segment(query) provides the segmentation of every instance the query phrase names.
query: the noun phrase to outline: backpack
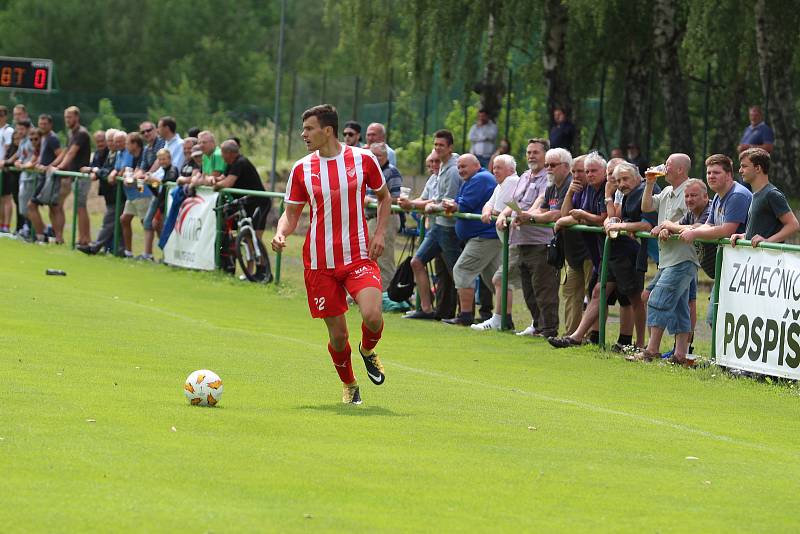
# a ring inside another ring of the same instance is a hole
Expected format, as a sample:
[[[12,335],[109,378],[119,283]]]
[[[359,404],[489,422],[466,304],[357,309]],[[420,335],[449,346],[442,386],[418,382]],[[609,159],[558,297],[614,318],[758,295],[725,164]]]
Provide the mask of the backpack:
[[[387,290],[388,297],[393,301],[398,302],[406,301],[411,298],[415,285],[413,271],[411,267],[412,256],[410,255],[399,264]]]
[[[551,241],[547,246],[547,263],[551,266],[557,269],[564,268],[565,256],[562,233],[560,232],[555,234]]]

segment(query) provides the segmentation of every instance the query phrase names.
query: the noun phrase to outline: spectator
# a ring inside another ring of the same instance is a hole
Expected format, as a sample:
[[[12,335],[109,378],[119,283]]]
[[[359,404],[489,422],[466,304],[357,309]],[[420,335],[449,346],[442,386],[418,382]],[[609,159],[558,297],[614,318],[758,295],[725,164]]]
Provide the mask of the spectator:
[[[606,195],[606,172],[607,162],[598,153],[594,152],[585,157],[584,164],[586,179],[586,186],[579,190],[579,186],[571,186],[573,196],[567,195],[562,206],[562,216],[556,223],[555,228],[557,232],[567,227],[578,224],[602,226],[607,218],[607,206],[613,202]],[[591,297],[577,329],[567,336],[547,338],[551,345],[557,348],[562,348],[582,344],[585,336],[589,333],[589,341],[595,344],[599,343],[599,332],[597,323],[599,316],[599,287],[598,283],[601,263],[601,252],[600,241],[597,234],[585,232],[582,235],[593,266],[592,277],[589,283],[591,293]],[[575,192],[584,193],[576,197],[581,201],[580,207],[573,207],[572,200],[576,198]]]
[[[492,218],[499,215],[506,207],[507,203],[511,201],[520,177],[516,173],[516,162],[510,154],[500,154],[494,158],[494,173],[497,184],[492,196],[482,209],[481,220],[485,223],[491,222]],[[513,331],[514,325],[511,312],[513,303],[513,289],[520,286],[519,265],[519,250],[517,246],[509,247],[508,265],[507,269],[508,281],[506,326]],[[502,328],[502,303],[498,297],[492,317],[478,324],[472,326],[473,330],[483,331]],[[500,252],[499,267],[492,277],[495,295],[501,294],[502,288],[502,248]],[[497,233],[501,243],[505,242],[505,233],[497,229]]]
[[[370,146],[375,143],[386,143],[386,130],[384,125],[380,123],[372,123],[367,127],[366,134],[366,144]],[[396,155],[394,150],[387,143],[386,145],[389,163],[394,166],[397,167]],[[452,168],[456,168],[454,164]]]
[[[13,109],[13,120],[15,124],[23,120],[31,121],[26,108],[25,104],[16,104]]]
[[[443,214],[434,216],[430,229],[417,250],[411,262],[421,308],[405,314],[403,318],[416,319],[435,319],[431,298],[431,289],[425,265],[441,253],[446,263],[448,273],[452,278],[452,270],[461,252],[461,247],[455,231],[455,221]],[[458,155],[453,152],[453,136],[449,130],[438,130],[434,135],[434,149],[441,162],[434,195],[425,201],[425,213],[432,214],[441,211],[443,199],[455,199],[460,189],[461,182],[456,163]],[[450,310],[444,310],[448,316],[442,318],[451,318]],[[440,277],[440,283],[451,282]]]
[[[41,130],[31,127],[30,119],[20,119],[16,125],[17,132],[28,131],[27,139],[20,143],[14,158],[10,163],[20,168],[24,169],[20,175],[20,180],[18,194],[18,203],[19,213],[25,221],[23,228],[17,234],[27,241],[31,236],[32,227],[27,217],[28,213],[28,205],[35,192],[40,175],[35,171],[35,167],[41,147]]]
[[[616,147],[612,149],[610,153],[610,157],[613,159],[619,158],[620,159],[624,159],[625,155],[620,147]]]
[[[460,313],[456,318],[442,320],[446,323],[463,326],[471,326],[474,321],[475,282],[479,275],[489,281],[500,266],[502,246],[493,223],[458,218],[455,227],[457,236],[465,246],[453,269],[454,282],[458,293],[460,308]],[[497,184],[494,177],[482,167],[477,157],[473,154],[466,154],[459,157],[457,163],[458,172],[464,182],[455,201],[447,200],[443,203],[448,214],[454,212],[480,214],[485,204],[490,200]]]
[[[626,160],[638,168],[641,175],[644,175],[646,170],[648,167],[648,162],[646,158],[641,154],[640,147],[635,143],[629,143],[627,146],[627,156]]]
[[[25,189],[25,195],[21,201],[18,194],[22,188],[22,182],[19,173],[13,174],[9,171],[4,171],[3,168],[7,166],[20,166],[24,163],[29,163],[34,155],[38,156],[38,134],[36,135],[37,141],[37,147],[36,152],[29,138],[31,123],[27,118],[15,123],[13,140],[6,150],[7,159],[0,160],[0,172],[8,173],[8,179],[4,174],[3,192],[10,191],[13,200],[17,207],[17,219],[16,232],[27,239],[27,232],[22,232],[23,228],[28,227],[26,222],[27,204],[33,191],[27,185]],[[27,180],[27,171],[25,175]]]
[[[657,224],[650,232],[659,238],[659,259],[658,272],[648,288],[647,309],[647,324],[650,336],[647,347],[627,359],[648,361],[661,357],[660,344],[665,329],[677,337],[672,358],[676,363],[686,364],[693,327],[689,305],[692,285],[696,288],[698,260],[693,244],[672,240],[670,226],[679,224],[688,211],[685,195],[689,182],[688,172],[691,167],[691,160],[686,154],[675,153],[666,160],[666,180],[669,184],[662,192],[655,194],[657,174],[649,172],[641,202],[641,209],[645,212],[657,211]]]
[[[561,210],[572,181],[571,171],[573,160],[571,154],[564,148],[552,148],[545,154],[545,166],[548,171],[548,185],[543,196],[537,200],[532,221],[539,223],[555,223],[561,216]]]
[[[605,232],[612,238],[608,263],[608,293],[617,293],[622,308],[628,306],[627,315],[620,314],[620,333],[618,341],[612,349],[621,352],[627,346],[632,344],[632,331],[635,326],[637,347],[644,347],[646,315],[641,297],[644,286],[644,274],[647,269],[647,253],[646,246],[641,246],[639,239],[634,236],[635,232],[649,232],[658,220],[655,213],[642,213],[642,197],[645,186],[636,166],[624,161],[616,167],[614,173],[618,183],[618,187],[624,196],[618,223],[607,218],[604,222]],[[623,303],[622,296],[628,301]],[[620,231],[627,233],[617,235]]]
[[[476,123],[471,126],[468,135],[471,146],[470,152],[477,157],[481,167],[488,167],[490,159],[495,151],[498,132],[497,125],[491,119],[488,113],[485,109],[479,109]]]
[[[737,239],[745,239],[750,240],[753,247],[757,247],[760,242],[781,243],[799,230],[800,226],[783,193],[770,182],[768,174],[770,167],[770,153],[760,148],[749,148],[740,154],[740,167],[739,171],[744,181],[751,186],[753,194],[748,214],[746,227],[744,233],[737,233],[731,236],[731,245],[736,246]]]
[[[123,169],[123,190],[126,196],[126,200],[120,220],[124,245],[124,257],[133,259],[132,244],[132,219],[137,218],[143,222],[149,210],[153,194],[149,187],[144,186],[144,176],[135,172],[141,170],[144,148],[144,142],[142,136],[136,132],[127,134],[126,147],[126,154],[122,163]],[[138,259],[153,259],[142,255]]]
[[[45,242],[45,226],[38,207],[45,205],[49,206],[49,213],[51,224],[58,219],[60,184],[60,179],[51,175],[40,181],[28,205],[28,217],[31,223],[35,238],[39,242]],[[36,164],[36,169],[40,172],[44,172],[62,152],[58,138],[52,130],[54,121],[50,115],[43,114],[38,117],[38,126],[41,134],[39,158]],[[63,244],[63,236],[55,235],[56,243]],[[63,221],[63,209],[60,214]]]
[[[178,184],[189,183],[193,175],[201,172],[202,158],[202,150],[197,146],[198,142],[196,138],[192,137],[187,137],[182,144],[183,164],[179,170],[180,177],[178,180]]]
[[[0,175],[2,175],[2,180],[0,196],[0,233],[9,233],[11,221],[14,209],[12,197],[13,185],[13,176],[10,170],[5,170],[0,167]],[[11,150],[15,129],[8,125],[7,121],[8,109],[4,106],[0,106],[0,160],[4,160],[10,158],[13,153]]]
[[[497,156],[506,154],[509,155],[511,154],[511,148],[509,140],[504,138],[500,140],[496,149],[488,163],[487,170],[492,173],[494,172],[493,167],[494,160]]]
[[[161,171],[160,186],[157,195],[158,200],[157,204],[156,213],[153,218],[153,229],[160,234],[163,227],[163,221],[167,212],[166,207],[166,197],[168,193],[168,189],[164,184],[177,182],[179,175],[179,171],[172,163],[172,156],[170,151],[166,147],[158,151],[157,156],[157,161]]]
[[[116,129],[111,128],[105,131],[101,130],[95,132],[94,137],[96,148],[89,165],[80,171],[90,174],[91,179],[98,181],[98,194],[104,198],[106,209],[100,230],[96,240],[87,245],[79,245],[75,247],[81,252],[92,255],[96,254],[104,247],[110,249],[112,244],[115,222],[117,218],[116,209],[116,186],[108,182],[108,177],[114,167],[115,154],[113,148]]]
[[[592,265],[582,233],[563,230],[562,235],[564,250],[566,272],[565,279],[562,285],[562,298],[564,302],[564,323],[565,332],[574,332],[579,326],[583,312],[584,304],[591,295],[590,283],[592,276]],[[573,161],[571,181],[559,214],[559,218],[569,214],[563,210],[568,196],[571,206],[581,206],[586,186],[586,176],[584,168],[584,155],[576,157]]]
[[[686,230],[698,227],[706,222],[710,213],[710,204],[707,185],[701,180],[690,178],[685,182],[684,197],[686,208],[686,213],[678,223],[666,220],[660,225],[659,235],[666,229],[672,234],[679,234]],[[691,325],[691,332],[689,338],[689,353],[693,352],[692,346],[696,324],[696,311],[697,277],[690,283],[688,300]],[[717,245],[694,243],[694,247],[700,260],[707,250],[710,255],[710,262],[713,266]],[[643,296],[643,300],[649,300],[649,295],[658,281],[658,272],[649,285]],[[669,353],[665,353],[669,356],[674,356],[675,348]]]
[[[712,240],[731,237],[733,234],[745,232],[749,209],[752,199],[752,193],[743,186],[733,180],[732,167],[732,162],[730,158],[721,154],[715,154],[708,157],[705,162],[708,185],[715,193],[710,209],[710,214],[707,222],[695,228],[684,230],[680,235],[683,241],[690,243],[697,239],[707,239]],[[707,321],[711,323],[716,312],[716,303],[712,301],[709,306],[707,317]],[[712,287],[711,295],[715,294]]]
[[[614,174],[615,168],[621,163],[625,162],[625,160],[620,158],[613,158],[608,160],[606,168],[606,190],[605,197],[613,200],[614,201],[607,205],[607,209],[608,217],[619,217],[623,198],[623,193],[618,189],[616,176]]]
[[[212,186],[216,183],[217,179],[225,174],[226,166],[219,147],[217,147],[214,135],[208,131],[203,131],[198,134],[198,144],[203,153],[201,169],[202,175],[193,181],[193,185],[208,185]]]
[[[227,166],[226,175],[217,181],[214,186],[215,190],[226,188],[234,188],[255,191],[265,191],[264,185],[256,168],[249,159],[242,155],[238,144],[232,140],[225,140],[220,147],[222,156]],[[252,218],[258,239],[260,240],[265,229],[267,216],[271,208],[271,199],[266,197],[251,196],[246,203],[245,208],[248,216]],[[258,217],[254,217],[257,209],[259,209]]]
[[[159,136],[156,126],[150,121],[143,121],[139,127],[139,132],[142,137],[145,144],[142,155],[141,167],[139,168],[144,172],[155,172],[159,167],[157,160],[157,152],[165,146],[165,140]]]
[[[771,154],[774,147],[774,134],[772,130],[763,120],[763,115],[760,106],[751,106],[749,109],[749,115],[750,125],[745,129],[736,152],[741,153],[750,148],[760,148]]]
[[[138,178],[145,179],[152,194],[149,208],[143,220],[144,234],[144,253],[136,259],[153,261],[152,253],[155,230],[153,224],[153,219],[158,211],[159,201],[159,188],[158,184],[163,178],[163,174],[158,172],[161,168],[157,156],[158,151],[165,147],[166,142],[158,133],[154,124],[150,121],[145,121],[140,124],[139,132],[145,143],[139,168],[136,172]],[[173,141],[173,146],[177,146]]]
[[[196,127],[191,127],[187,132],[187,137],[198,138],[201,132],[200,128]]]
[[[177,169],[181,169],[184,162],[183,139],[176,133],[177,129],[177,125],[175,119],[170,116],[164,116],[159,119],[158,124],[158,135],[164,140],[164,146],[170,153],[171,166]],[[159,169],[155,172],[156,177],[161,179],[160,170],[164,168],[159,165]]]
[[[381,281],[383,292],[386,293],[396,270],[395,243],[399,227],[399,215],[391,214],[387,222],[384,238],[384,249],[381,255],[377,260],[381,273]],[[369,147],[379,162],[388,189],[392,199],[392,203],[396,204],[399,198],[403,180],[402,176],[397,168],[389,163],[388,158],[387,147],[386,143],[375,143]],[[367,208],[365,212],[367,219],[368,231],[369,235],[375,235],[377,227],[377,210],[373,208]],[[370,202],[377,202],[373,190],[367,189],[367,195]]]
[[[559,322],[558,288],[559,286],[558,271],[547,263],[547,246],[553,238],[553,229],[525,224],[534,220],[537,201],[543,198],[548,184],[548,174],[545,165],[545,154],[549,148],[547,139],[533,138],[528,141],[526,153],[529,168],[520,178],[513,195],[513,200],[519,208],[513,221],[510,239],[510,245],[519,247],[519,265],[520,279],[524,297],[532,318],[532,324],[517,334],[535,336],[556,336]],[[506,207],[497,218],[497,230],[504,230],[509,218],[515,211],[510,207]]]
[[[349,146],[361,147],[361,131],[362,129],[360,123],[353,121],[349,121],[344,124],[343,132],[344,142]]]
[[[67,150],[62,152],[51,164],[52,170],[78,172],[81,168],[89,165],[91,154],[91,138],[87,129],[80,124],[80,109],[75,106],[69,106],[64,112],[65,124],[68,130],[68,143]],[[90,221],[87,206],[88,195],[92,181],[84,179],[78,179],[76,191],[78,196],[77,204],[78,208],[78,243],[83,246],[88,245],[90,240]],[[62,178],[59,202],[58,217],[52,221],[53,227],[57,240],[63,241],[63,232],[65,220],[63,205],[70,192],[73,178]]]
[[[575,126],[568,120],[564,109],[560,107],[555,107],[552,113],[554,125],[550,131],[549,142],[551,148],[563,148],[572,153],[575,139]]]

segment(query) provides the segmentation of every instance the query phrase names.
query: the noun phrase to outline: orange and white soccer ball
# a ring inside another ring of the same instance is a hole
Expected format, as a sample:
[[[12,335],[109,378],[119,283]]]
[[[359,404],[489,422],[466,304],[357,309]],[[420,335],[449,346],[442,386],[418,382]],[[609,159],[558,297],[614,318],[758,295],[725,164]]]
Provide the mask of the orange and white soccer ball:
[[[188,376],[184,385],[184,392],[191,405],[208,406],[215,406],[221,398],[223,391],[223,384],[221,379],[215,372],[208,370],[198,370],[193,372]]]

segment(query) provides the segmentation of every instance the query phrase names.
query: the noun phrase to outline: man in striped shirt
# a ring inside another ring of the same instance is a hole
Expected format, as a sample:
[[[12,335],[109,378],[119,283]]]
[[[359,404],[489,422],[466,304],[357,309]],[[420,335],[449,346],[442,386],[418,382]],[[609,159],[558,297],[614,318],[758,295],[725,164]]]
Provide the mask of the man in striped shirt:
[[[325,320],[329,335],[328,349],[343,386],[343,403],[361,404],[359,388],[353,373],[345,314],[348,308],[346,298],[348,292],[359,306],[362,317],[362,337],[359,348],[370,379],[376,386],[385,382],[384,369],[374,349],[380,339],[383,327],[382,310],[382,289],[379,268],[375,261],[383,252],[385,235],[392,201],[378,162],[369,150],[340,144],[338,140],[338,113],[332,105],[318,105],[303,112],[303,139],[310,154],[294,164],[286,187],[285,210],[279,221],[271,246],[276,253],[286,248],[286,237],[295,230],[305,205],[310,204],[309,228],[303,249],[304,275],[311,316]],[[364,201],[367,188],[372,189],[378,200],[377,225],[373,236],[369,236],[364,209]]]

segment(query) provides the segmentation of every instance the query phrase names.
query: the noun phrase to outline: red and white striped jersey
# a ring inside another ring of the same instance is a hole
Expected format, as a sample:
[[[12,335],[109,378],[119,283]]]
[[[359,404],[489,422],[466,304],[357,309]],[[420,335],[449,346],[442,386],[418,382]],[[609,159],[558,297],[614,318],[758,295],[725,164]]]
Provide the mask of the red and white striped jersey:
[[[317,150],[295,163],[288,180],[285,202],[292,204],[310,204],[310,223],[303,250],[304,265],[306,269],[333,269],[368,257],[369,238],[364,210],[364,200],[367,187],[378,191],[385,182],[379,163],[371,151],[341,144],[343,148],[337,156],[330,158],[321,157]]]

